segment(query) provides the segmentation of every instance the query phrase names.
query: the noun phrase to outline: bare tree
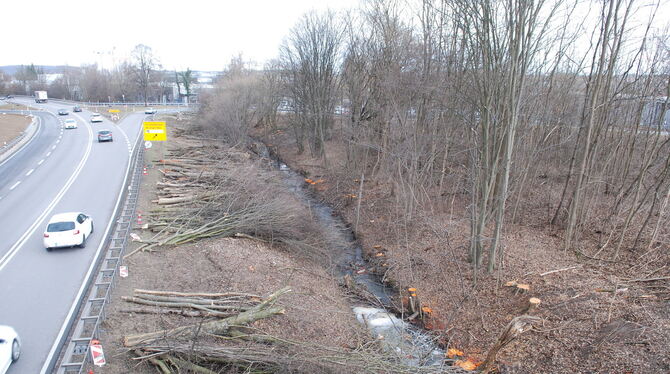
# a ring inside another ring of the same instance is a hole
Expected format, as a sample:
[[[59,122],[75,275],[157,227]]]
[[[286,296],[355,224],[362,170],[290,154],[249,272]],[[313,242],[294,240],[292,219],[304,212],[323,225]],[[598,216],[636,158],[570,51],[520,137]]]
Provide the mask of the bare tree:
[[[262,74],[261,85],[261,91],[258,98],[259,102],[257,108],[259,125],[264,127],[268,131],[274,130],[277,122],[277,110],[282,97],[281,92],[282,87],[281,82],[281,69],[278,61],[273,60],[267,63]]]
[[[146,106],[148,102],[148,96],[149,88],[153,78],[152,74],[159,66],[158,60],[154,55],[151,48],[142,44],[140,44],[135,47],[131,53],[132,63],[132,70],[137,84],[142,94],[145,105]]]
[[[257,113],[262,87],[262,74],[246,68],[234,59],[230,66],[216,84],[215,90],[203,96],[200,112],[203,128],[220,139],[231,144],[236,144],[245,141],[249,128],[256,124],[258,117]]]
[[[126,101],[135,100],[139,98],[139,92],[134,73],[132,67],[129,62],[125,61],[120,64],[121,65],[115,67],[112,71],[113,97],[117,99],[116,100],[125,102]]]
[[[82,96],[85,100],[90,101],[104,102],[108,101],[111,95],[111,81],[109,72],[98,69],[98,65],[94,64],[82,67],[82,75],[80,79],[80,85],[82,93]]]
[[[292,121],[299,151],[303,151],[304,136],[308,136],[310,149],[313,155],[325,158],[324,144],[333,121],[332,117],[337,81],[337,71],[342,32],[334,14],[330,12],[319,14],[313,12],[305,15],[291,31],[290,35],[281,48],[280,58],[285,75],[285,82],[293,102],[295,111]]]
[[[621,49],[629,17],[632,9],[633,1],[629,0],[614,0],[603,4],[601,16],[602,23],[596,48],[593,53],[592,69],[588,79],[586,101],[583,110],[579,138],[575,146],[575,152],[576,180],[571,200],[565,238],[566,249],[572,246],[581,216],[584,211],[583,197],[585,184],[589,182],[596,148],[598,141],[597,134],[602,131],[607,121],[608,113],[612,108],[612,86],[614,82],[615,68]]]
[[[468,73],[476,91],[475,106],[478,118],[472,124],[473,133],[477,134],[472,152],[473,202],[472,215],[470,257],[475,267],[483,263],[483,248],[489,241],[488,258],[488,270],[492,271],[495,265],[508,195],[511,164],[527,72],[532,62],[544,29],[553,12],[552,7],[545,11],[546,1],[499,1],[495,0],[463,1],[454,1],[454,12],[458,18],[471,66]],[[488,240],[486,234],[487,223],[494,218],[493,236]],[[548,12],[543,18],[539,15],[544,11]]]

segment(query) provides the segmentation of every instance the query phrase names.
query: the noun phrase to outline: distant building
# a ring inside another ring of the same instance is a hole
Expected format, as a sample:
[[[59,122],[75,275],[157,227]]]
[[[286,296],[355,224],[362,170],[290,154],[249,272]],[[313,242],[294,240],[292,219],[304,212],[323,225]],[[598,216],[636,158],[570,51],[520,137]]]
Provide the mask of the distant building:
[[[195,81],[191,83],[190,92],[191,90],[188,100],[186,98],[187,93],[183,84],[176,85],[173,81],[172,87],[173,97],[182,99],[181,102],[197,102],[199,94],[205,91],[213,89],[215,80],[220,76],[221,72],[203,71],[193,71],[192,73]]]
[[[42,74],[38,77],[38,81],[41,81],[45,82],[50,85],[51,84],[57,79],[63,77],[63,73],[51,73],[49,74]]]
[[[664,104],[668,101],[668,97],[657,97],[647,103],[643,109],[641,123],[644,126],[656,127],[660,118],[661,121],[661,129],[670,130],[670,103],[666,105]]]

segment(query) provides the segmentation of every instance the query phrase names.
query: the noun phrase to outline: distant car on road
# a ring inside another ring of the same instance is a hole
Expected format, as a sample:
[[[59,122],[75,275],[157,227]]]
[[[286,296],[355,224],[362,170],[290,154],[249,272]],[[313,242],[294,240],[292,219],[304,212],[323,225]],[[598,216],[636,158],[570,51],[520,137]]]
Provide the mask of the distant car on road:
[[[59,111],[58,109],[58,114],[61,115],[67,115],[70,113],[65,109],[60,109]]]
[[[98,142],[106,142],[108,141],[113,142],[112,132],[108,130],[102,130],[97,132],[99,133],[97,134],[98,138]]]
[[[87,238],[94,232],[92,217],[80,212],[70,212],[68,213],[62,213],[54,215],[49,221],[44,233],[43,244],[47,251],[51,251],[54,248],[58,248],[78,246],[81,248],[85,247]]]
[[[157,110],[153,108],[146,108],[144,113],[147,114],[156,114],[157,112]]]
[[[64,122],[64,128],[67,129],[76,129],[77,127],[77,122],[73,119],[66,119]]]
[[[77,106],[74,106],[73,108],[73,112],[82,112],[82,111],[81,107]]]
[[[7,95],[6,98],[8,99],[12,99],[15,97],[12,95]]]
[[[92,123],[99,122],[103,122],[103,118],[101,114],[95,113],[93,115],[92,113],[90,120]]]
[[[21,351],[21,343],[17,332],[12,327],[8,326],[0,325],[0,373],[2,374],[6,373],[12,363],[19,359]]]

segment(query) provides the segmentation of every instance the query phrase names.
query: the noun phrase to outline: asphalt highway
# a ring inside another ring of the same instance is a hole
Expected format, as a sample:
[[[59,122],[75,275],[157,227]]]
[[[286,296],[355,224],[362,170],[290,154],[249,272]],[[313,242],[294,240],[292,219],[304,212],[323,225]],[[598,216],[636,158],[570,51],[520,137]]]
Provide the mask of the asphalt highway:
[[[82,284],[98,252],[102,250],[103,241],[119,197],[130,157],[131,148],[140,134],[141,123],[145,116],[141,114],[131,114],[117,125],[105,119],[103,123],[89,123],[90,112],[72,113],[66,116],[57,116],[56,111],[62,108],[73,109],[70,104],[50,102],[45,104],[29,103],[28,99],[13,100],[45,110],[33,113],[37,118],[39,126],[34,138],[19,151],[0,165],[0,325],[14,326],[22,340],[22,356],[9,370],[10,374],[46,372],[45,365],[55,352],[55,345],[64,332],[64,324],[73,312],[73,304],[82,290]],[[57,249],[47,253],[41,242],[46,223],[53,214],[80,210],[93,217],[95,231],[84,248]],[[97,143],[97,131],[101,129],[112,130],[114,142]],[[74,117],[78,123],[78,129],[63,130],[61,120]]]

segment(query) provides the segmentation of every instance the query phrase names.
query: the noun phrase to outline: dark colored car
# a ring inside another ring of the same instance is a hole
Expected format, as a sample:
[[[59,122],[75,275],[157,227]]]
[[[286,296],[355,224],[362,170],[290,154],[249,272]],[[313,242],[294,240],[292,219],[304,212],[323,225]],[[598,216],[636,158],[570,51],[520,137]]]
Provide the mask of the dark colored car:
[[[65,109],[60,109],[59,111],[58,109],[58,114],[61,115],[67,115],[70,113]]]
[[[77,106],[74,106],[73,108],[73,112],[82,112],[82,111],[81,107]]]
[[[98,142],[104,142],[108,141],[112,142],[113,141],[112,132],[108,130],[100,130],[102,131],[98,131]]]

